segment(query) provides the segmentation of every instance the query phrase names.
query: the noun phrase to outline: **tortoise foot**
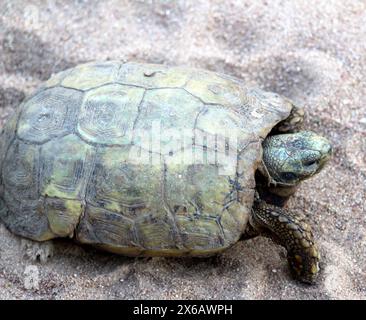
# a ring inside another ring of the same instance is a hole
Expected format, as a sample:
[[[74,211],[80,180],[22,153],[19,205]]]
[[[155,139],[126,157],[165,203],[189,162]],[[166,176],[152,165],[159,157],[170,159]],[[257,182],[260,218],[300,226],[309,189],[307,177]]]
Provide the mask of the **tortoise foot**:
[[[50,258],[52,258],[54,251],[54,246],[52,241],[38,242],[26,239],[21,239],[21,249],[23,252],[23,256],[27,259],[34,262],[39,261],[42,263],[46,263]]]
[[[315,284],[319,271],[319,267],[320,255],[316,244],[314,240],[311,228],[304,215],[297,214],[290,212],[286,209],[270,205],[263,201],[257,199],[253,207],[252,223],[254,224],[254,228],[261,234],[270,238],[287,249],[287,256],[290,268],[293,275],[296,279],[304,283]]]

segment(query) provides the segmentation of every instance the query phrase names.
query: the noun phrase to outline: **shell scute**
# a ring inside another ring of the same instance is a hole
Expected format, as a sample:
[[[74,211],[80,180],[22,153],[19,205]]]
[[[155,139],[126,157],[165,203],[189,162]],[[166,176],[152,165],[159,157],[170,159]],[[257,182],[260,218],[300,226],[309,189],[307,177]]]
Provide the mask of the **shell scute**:
[[[162,173],[160,164],[157,166],[152,166],[148,163],[141,163],[135,159],[132,159],[133,155],[130,154],[131,148],[126,147],[124,148],[109,148],[105,149],[98,154],[96,162],[88,188],[86,198],[88,202],[95,206],[101,206],[108,210],[121,213],[130,218],[135,218],[139,213],[139,209],[146,206],[156,208],[162,199],[160,195]]]
[[[154,64],[142,64],[129,62],[122,65],[115,79],[116,82],[125,84],[138,86],[150,89],[153,88],[178,88],[184,86],[190,77],[190,73],[184,68],[172,68],[167,66]]]
[[[204,105],[203,103],[193,97],[183,90],[179,89],[158,89],[156,90],[148,90],[146,93],[142,103],[140,113],[135,126],[135,134],[134,143],[149,150],[149,147],[145,145],[151,143],[145,138],[150,136],[154,139],[151,151],[158,153],[165,154],[182,146],[177,144],[175,140],[179,139],[183,145],[191,142],[194,125],[196,117]]]
[[[85,191],[88,178],[93,167],[94,161],[93,157],[95,152],[94,147],[87,144],[75,135],[72,134],[59,139],[55,142],[51,141],[43,145],[41,149],[41,162],[42,168],[40,186],[41,196],[83,200],[85,197]]]
[[[85,96],[80,110],[77,128],[79,134],[84,139],[93,143],[97,143],[109,145],[113,145],[117,144],[122,145],[130,144],[132,140],[135,119],[137,118],[139,111],[139,106],[143,98],[144,93],[144,89],[138,88],[128,87],[116,84],[111,84],[89,91]]]
[[[83,64],[76,67],[62,80],[61,85],[65,87],[71,88],[84,91],[104,85],[108,83],[113,83],[118,73],[121,64],[117,62],[111,62],[107,62],[89,63]]]
[[[124,217],[120,214],[101,208],[88,205],[77,229],[77,238],[80,242],[84,243],[103,244],[127,249],[136,246],[137,240],[135,234],[133,221]]]
[[[57,87],[42,91],[26,102],[21,113],[18,125],[17,136],[23,140],[40,144],[44,143],[52,139],[69,133],[73,131],[75,126],[75,122],[81,104],[82,94],[74,90]]]
[[[16,139],[9,149],[3,165],[3,179],[5,188],[15,196],[20,199],[25,199],[36,200],[39,196],[38,192],[39,178],[39,153],[38,146],[26,144]]]
[[[81,202],[77,200],[64,199],[52,198],[46,198],[44,205],[45,212],[47,216],[49,227],[52,232],[55,236],[62,237],[71,237],[74,235],[74,231],[79,222],[79,219],[83,212],[83,206]]]

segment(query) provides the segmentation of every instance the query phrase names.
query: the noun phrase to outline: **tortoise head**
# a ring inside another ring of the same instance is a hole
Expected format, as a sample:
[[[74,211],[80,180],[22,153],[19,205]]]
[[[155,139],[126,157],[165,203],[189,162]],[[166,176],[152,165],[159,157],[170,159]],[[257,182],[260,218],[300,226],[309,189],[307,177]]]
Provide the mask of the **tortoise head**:
[[[263,160],[270,176],[276,183],[287,185],[295,185],[304,180],[314,175],[320,171],[331,156],[332,148],[327,139],[312,132],[306,131],[302,131],[297,133],[285,134],[270,136],[263,142]]]
[[[312,132],[305,131],[295,133],[274,135],[266,138],[263,143],[263,167],[261,171],[267,178],[269,192],[273,195],[281,196],[286,198],[294,192],[297,185],[302,181],[311,177],[317,173],[323,168],[325,164],[330,158],[332,151],[331,145],[327,139]]]

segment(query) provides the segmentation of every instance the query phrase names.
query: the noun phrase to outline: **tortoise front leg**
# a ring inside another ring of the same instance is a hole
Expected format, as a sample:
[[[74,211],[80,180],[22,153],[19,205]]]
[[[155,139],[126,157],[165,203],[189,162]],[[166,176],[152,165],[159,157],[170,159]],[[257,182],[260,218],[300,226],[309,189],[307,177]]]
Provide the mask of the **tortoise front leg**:
[[[314,240],[310,225],[306,222],[306,217],[302,215],[296,215],[282,208],[270,205],[261,200],[256,200],[253,207],[249,230],[249,235],[255,232],[250,230],[251,228],[258,232],[258,234],[269,237],[279,244],[285,247],[287,251],[287,255],[289,264],[294,277],[303,282],[308,283],[314,283],[317,277],[319,270],[319,264],[320,256]]]
[[[286,133],[297,132],[301,130],[303,125],[305,114],[304,109],[301,107],[293,105],[293,107],[289,116],[275,127],[275,131],[279,133]]]

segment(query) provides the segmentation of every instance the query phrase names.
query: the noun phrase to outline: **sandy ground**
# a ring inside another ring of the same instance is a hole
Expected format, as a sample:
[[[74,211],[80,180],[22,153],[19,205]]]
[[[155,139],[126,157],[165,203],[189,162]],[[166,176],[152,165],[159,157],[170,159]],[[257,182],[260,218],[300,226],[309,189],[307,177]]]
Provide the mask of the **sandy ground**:
[[[55,257],[45,264],[31,262],[22,256],[19,240],[0,225],[0,299],[7,299],[82,299],[189,298],[210,299],[366,299],[366,293],[366,81],[366,6],[364,1],[233,1],[81,1],[34,1],[0,0],[0,122],[19,104],[22,99],[53,73],[85,61],[100,59],[123,59],[200,67],[237,76],[252,84],[284,94],[305,107],[308,114],[307,127],[328,137],[334,145],[334,157],[324,171],[315,178],[304,183],[289,205],[292,210],[305,212],[311,221],[323,256],[318,286],[304,286],[292,280],[287,267],[284,250],[267,239],[259,238],[239,243],[220,256],[208,259],[131,259],[98,252],[92,249],[79,247],[66,241],[55,243]]]

